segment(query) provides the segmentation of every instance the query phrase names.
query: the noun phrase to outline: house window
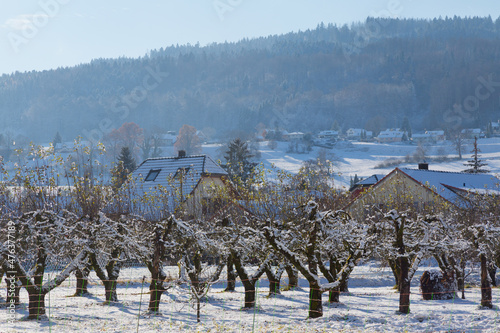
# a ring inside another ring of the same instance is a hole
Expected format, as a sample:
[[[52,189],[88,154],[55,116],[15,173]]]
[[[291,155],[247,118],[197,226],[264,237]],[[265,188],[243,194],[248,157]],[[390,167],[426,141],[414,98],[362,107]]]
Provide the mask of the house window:
[[[179,179],[177,178],[185,177],[189,171],[190,169],[190,167],[179,167],[174,175],[174,179]]]
[[[145,179],[145,181],[154,181],[157,177],[161,170],[162,169],[151,169]]]

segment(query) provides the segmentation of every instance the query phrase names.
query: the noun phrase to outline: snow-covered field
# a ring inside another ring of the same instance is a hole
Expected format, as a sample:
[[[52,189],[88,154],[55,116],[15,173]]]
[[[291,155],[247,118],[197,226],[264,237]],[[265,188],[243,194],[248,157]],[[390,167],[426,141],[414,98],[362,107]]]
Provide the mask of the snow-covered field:
[[[317,157],[319,151],[323,149],[327,154],[327,158],[331,158],[335,167],[335,185],[349,187],[350,179],[356,175],[364,178],[376,174],[386,174],[393,170],[396,166],[384,168],[375,168],[376,165],[390,158],[403,159],[408,155],[413,155],[419,145],[406,143],[390,143],[383,144],[368,142],[342,141],[330,149],[315,147],[309,154],[287,153],[288,142],[278,142],[276,149],[270,149],[266,142],[260,142],[259,147],[261,154],[261,161],[267,169],[273,164],[280,169],[294,173],[298,172],[303,162]],[[427,157],[439,157],[445,154],[451,161],[437,163],[428,159],[430,170],[451,171],[459,172],[467,168],[463,165],[471,156],[473,140],[469,140],[462,151],[463,159],[458,161],[456,152],[451,142],[445,141],[434,144],[424,145]],[[481,158],[488,164],[487,168],[494,174],[500,174],[500,138],[490,138],[486,139],[478,139],[478,147],[481,151]],[[219,145],[203,145],[203,153],[208,154],[215,158],[220,158]],[[417,163],[400,164],[398,167],[417,168]]]
[[[302,289],[282,292],[280,296],[268,298],[268,282],[263,277],[258,286],[257,309],[242,312],[244,290],[241,283],[237,283],[237,291],[233,293],[222,292],[226,285],[222,282],[214,286],[203,304],[201,322],[197,324],[195,311],[190,304],[188,289],[181,287],[169,290],[162,298],[162,316],[151,317],[145,316],[148,304],[148,271],[143,267],[122,269],[118,290],[119,306],[103,306],[104,288],[92,272],[89,297],[71,297],[75,289],[74,277],[51,292],[46,299],[48,321],[38,322],[21,320],[27,315],[27,294],[23,289],[21,293],[22,306],[17,309],[17,318],[13,324],[9,323],[6,310],[0,310],[0,332],[500,332],[500,312],[497,308],[489,310],[479,309],[480,291],[477,287],[466,289],[466,299],[423,301],[419,292],[418,281],[423,271],[430,267],[421,267],[413,279],[411,301],[411,313],[407,315],[395,314],[398,307],[398,295],[392,288],[394,281],[390,270],[381,267],[373,261],[355,268],[350,281],[350,294],[341,294],[341,303],[334,307],[327,303],[327,295],[323,295],[324,305],[324,317],[306,321],[308,305],[308,292],[306,280],[300,280]],[[495,288],[493,292],[493,303],[498,306],[500,302],[500,290]],[[0,297],[5,298],[5,282],[1,283]],[[177,267],[172,267],[168,270],[173,277],[177,274]],[[146,283],[142,283],[142,276],[146,276]],[[287,283],[285,277],[281,283]]]

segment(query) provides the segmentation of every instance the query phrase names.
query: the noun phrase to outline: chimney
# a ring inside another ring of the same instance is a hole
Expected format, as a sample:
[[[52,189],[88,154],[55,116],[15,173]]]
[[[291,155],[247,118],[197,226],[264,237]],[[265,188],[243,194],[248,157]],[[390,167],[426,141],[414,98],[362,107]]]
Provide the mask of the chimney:
[[[421,170],[428,170],[428,163],[419,163],[418,165],[418,169]]]
[[[179,158],[184,157],[186,157],[186,151],[184,150],[179,150],[178,152],[178,156]]]

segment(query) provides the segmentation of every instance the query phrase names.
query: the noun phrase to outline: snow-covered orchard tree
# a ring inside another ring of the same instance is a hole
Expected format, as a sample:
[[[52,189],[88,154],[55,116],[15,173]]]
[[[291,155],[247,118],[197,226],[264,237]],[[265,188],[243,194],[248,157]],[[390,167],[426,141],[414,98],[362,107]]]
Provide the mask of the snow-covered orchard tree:
[[[475,256],[474,246],[468,234],[467,228],[462,222],[461,213],[455,212],[444,217],[442,216],[437,217],[440,223],[433,224],[439,229],[433,235],[435,242],[430,252],[437,262],[441,270],[449,276],[454,276],[457,283],[457,289],[462,293],[461,297],[465,300],[465,279],[467,275],[467,263],[472,261]]]
[[[338,293],[342,282],[347,279],[354,268],[356,260],[360,258],[373,237],[368,229],[350,218],[342,211],[335,212],[329,211],[320,212],[316,202],[311,201],[303,208],[304,214],[298,214],[296,219],[292,224],[289,220],[286,226],[278,225],[264,227],[264,234],[269,243],[297,268],[308,281],[310,290],[309,304],[309,318],[315,318],[323,316],[322,294],[327,291]],[[323,261],[331,259],[333,255],[344,260],[341,268],[335,267],[327,268]],[[348,246],[335,249],[334,238],[341,238],[343,242],[349,243]],[[329,281],[326,285],[321,283],[319,274],[320,270]]]
[[[236,216],[227,216],[219,222],[219,228],[220,238],[224,240],[225,250],[230,257],[245,290],[244,304],[243,309],[251,309],[255,307],[256,303],[256,293],[258,280],[267,270],[272,276],[273,272],[272,262],[276,259],[273,251],[269,251],[263,235],[259,230],[259,225],[255,223],[256,221],[248,219],[247,216]],[[257,270],[250,270],[248,265],[257,266]],[[272,288],[276,289],[276,285]]]
[[[332,164],[326,158],[314,161],[304,165],[296,175],[291,174],[272,168],[267,170],[256,168],[254,184],[244,196],[244,204],[252,214],[253,218],[259,221],[260,226],[274,225],[282,227],[295,225],[293,221],[297,221],[296,207],[303,207],[312,199],[324,210],[338,210],[345,204],[347,196],[331,186],[333,182],[330,176],[333,171]],[[298,287],[298,272],[295,266],[287,260],[279,260],[273,271],[274,273],[266,271],[269,279],[279,282],[284,268],[288,276],[288,289]],[[277,259],[284,257],[279,251],[274,251]],[[290,239],[288,243],[291,247],[295,246],[294,240]],[[347,288],[346,282],[341,288]]]
[[[88,240],[78,232],[78,220],[74,214],[64,211],[57,213],[50,211],[37,210],[33,212],[25,213],[21,217],[9,220],[7,224],[14,236],[15,242],[9,239],[1,244],[1,254],[6,261],[10,274],[18,279],[29,294],[28,319],[44,319],[46,311],[45,306],[45,295],[64,282],[77,267],[82,267],[87,259],[88,247]],[[57,266],[63,269],[55,276],[51,276],[46,273],[47,268]],[[80,250],[75,253],[75,248]]]
[[[207,294],[211,286],[218,281],[220,275],[225,264],[225,260],[221,260],[221,241],[213,229],[208,221],[200,221],[196,220],[184,221],[171,217],[170,222],[172,225],[166,241],[165,246],[168,250],[177,254],[180,258],[180,263],[184,269],[181,272],[180,280],[190,285],[190,290],[193,302],[196,308],[197,317],[197,321],[200,322],[201,310],[201,301]],[[209,260],[220,263],[214,266],[205,262]]]
[[[110,215],[108,216],[100,212],[98,218],[88,219],[88,230],[91,231],[87,234],[89,245],[89,259],[96,274],[103,284],[105,288],[105,304],[110,304],[117,303],[118,299],[116,291],[117,287],[117,281],[124,262],[128,260],[140,260],[145,257],[149,253],[145,244],[149,240],[137,231],[144,223],[141,218],[130,215]]]
[[[148,309],[149,314],[158,315],[160,314],[160,308],[161,296],[172,286],[165,283],[167,276],[163,269],[163,265],[168,255],[166,251],[166,243],[174,225],[174,218],[172,215],[169,219],[157,222],[147,221],[141,230],[142,233],[148,232],[150,233],[149,240],[145,245],[149,251],[148,255],[145,259],[146,265],[151,274],[150,293],[150,299]]]
[[[492,299],[491,279],[489,269],[491,264],[500,253],[500,197],[497,191],[479,191],[470,193],[464,196],[464,207],[459,210],[454,217],[456,222],[461,226],[461,230],[462,238],[469,242],[474,255],[479,258],[481,270],[481,306],[489,308],[493,308]]]
[[[444,236],[446,231],[443,227],[443,222],[438,216],[430,215],[424,215],[412,216],[409,211],[401,212],[401,213],[394,209],[381,216],[373,215],[369,224],[373,225],[377,233],[378,244],[373,250],[376,255],[396,264],[397,270],[400,296],[399,307],[399,312],[407,315],[410,311],[410,283],[422,259],[431,255],[434,250],[439,246],[443,246],[444,242],[454,242],[451,240],[446,240]]]

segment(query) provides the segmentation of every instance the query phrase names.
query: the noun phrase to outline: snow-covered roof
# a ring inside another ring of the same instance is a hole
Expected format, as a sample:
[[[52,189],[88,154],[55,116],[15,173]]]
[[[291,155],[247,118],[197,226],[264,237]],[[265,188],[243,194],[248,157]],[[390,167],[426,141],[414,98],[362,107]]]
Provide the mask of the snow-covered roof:
[[[163,134],[161,135],[161,139],[165,140],[169,140],[176,141],[177,137],[177,135],[173,134],[166,133],[168,134]]]
[[[433,136],[441,136],[445,134],[444,131],[445,130],[437,130],[433,131],[427,131],[426,133]]]
[[[153,191],[160,186],[171,193],[179,191],[182,183],[182,191],[184,195],[189,195],[194,189],[203,176],[216,175],[228,175],[226,171],[216,163],[213,159],[206,155],[192,155],[194,156],[176,157],[150,158],[141,163],[131,175],[135,181],[137,190],[140,194]]]
[[[325,130],[320,132],[319,131],[318,136],[335,136],[339,134],[339,132],[334,130]]]
[[[430,134],[426,133],[416,133],[412,134],[412,136],[413,139],[424,138],[431,138],[432,136]]]
[[[482,132],[480,128],[476,128],[472,129],[464,129],[460,132],[463,134],[481,134],[481,132]]]
[[[356,183],[355,185],[360,186],[368,186],[376,184],[379,181],[385,177],[385,175],[381,174],[375,174],[362,180]]]
[[[399,170],[420,183],[429,187],[438,194],[450,202],[455,202],[457,198],[457,194],[451,190],[451,187],[460,189],[471,192],[480,193],[485,190],[492,191],[498,191],[500,188],[500,180],[494,176],[489,174],[476,174],[457,172],[450,172],[429,170],[413,169],[401,168]]]
[[[355,136],[360,136],[363,131],[364,131],[367,136],[371,136],[372,135],[372,131],[367,131],[363,129],[357,128],[351,128],[346,131],[346,132],[348,135]]]
[[[396,130],[384,130],[386,131],[381,131],[378,136],[378,138],[398,138],[403,137],[404,133],[404,131]]]

